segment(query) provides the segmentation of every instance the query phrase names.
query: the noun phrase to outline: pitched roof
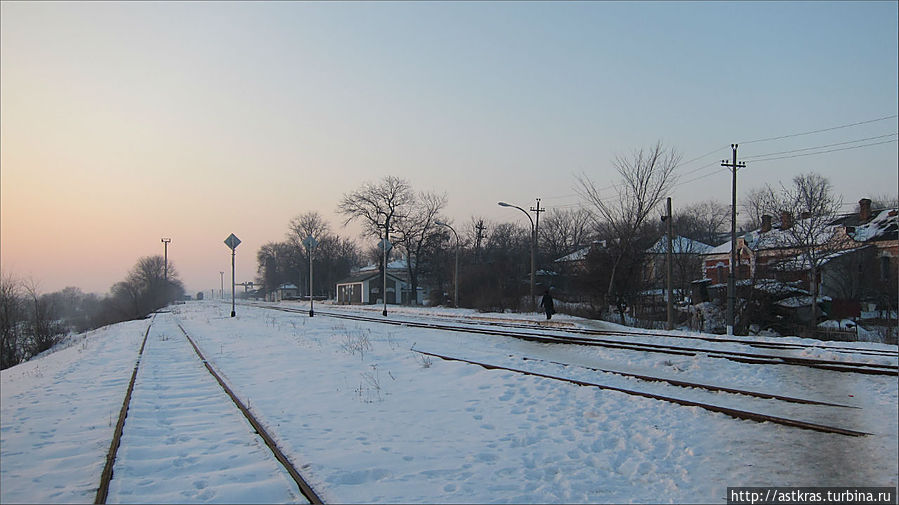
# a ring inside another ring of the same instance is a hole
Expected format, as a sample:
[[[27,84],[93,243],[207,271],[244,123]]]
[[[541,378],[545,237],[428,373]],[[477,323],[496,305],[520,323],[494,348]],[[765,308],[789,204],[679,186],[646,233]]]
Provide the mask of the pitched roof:
[[[885,240],[896,240],[899,236],[899,210],[895,209],[885,209],[878,212],[871,220],[864,224],[847,228],[847,234],[855,240],[861,242]]]
[[[565,262],[571,262],[584,260],[590,252],[592,246],[588,246],[583,248],[555,260],[554,262],[562,263]]]
[[[606,240],[596,240],[590,245],[586,246],[558,259],[554,260],[555,263],[560,263],[581,261],[585,259],[593,248],[599,247],[604,248],[608,246]]]
[[[858,222],[851,219],[854,214],[844,215],[837,219],[830,225],[821,230],[816,238],[819,244],[829,241],[840,229],[845,227],[847,235],[857,242],[865,242],[887,240],[896,240],[899,236],[899,209],[884,209],[876,212],[875,216],[865,224],[854,226],[847,226],[847,222]],[[741,235],[749,248],[756,251],[767,249],[788,248],[793,246],[788,230],[774,228],[767,232],[763,232],[759,229],[752,230]],[[730,240],[704,253],[709,255],[729,253],[731,249]],[[801,227],[804,220],[800,219],[795,222],[793,226]]]
[[[337,282],[337,284],[343,284],[358,283],[375,278],[380,278],[380,272],[376,270],[368,270],[366,271],[358,271],[343,279]],[[388,271],[388,277],[402,282],[406,282],[401,278]]]
[[[714,248],[713,246],[681,236],[675,236],[672,240],[672,252],[675,254],[703,254]],[[652,247],[646,250],[647,253],[654,254],[663,254],[667,253],[667,235],[663,235]]]

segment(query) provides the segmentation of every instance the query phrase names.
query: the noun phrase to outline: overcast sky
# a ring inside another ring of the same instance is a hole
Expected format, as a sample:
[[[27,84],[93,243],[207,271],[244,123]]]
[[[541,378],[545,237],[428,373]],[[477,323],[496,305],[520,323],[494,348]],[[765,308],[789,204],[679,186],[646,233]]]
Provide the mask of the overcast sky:
[[[863,196],[897,194],[897,169],[897,2],[422,2],[145,2],[3,2],[0,20],[0,256],[3,272],[36,279],[44,293],[70,286],[105,294],[142,256],[163,253],[161,237],[172,237],[168,253],[190,293],[219,287],[219,271],[230,271],[230,252],[222,241],[232,232],[244,241],[237,250],[238,282],[255,279],[255,254],[265,242],[282,240],[291,217],[315,209],[328,219],[336,233],[358,237],[359,227],[344,227],[335,211],[341,195],[389,174],[406,178],[416,190],[447,192],[447,216],[460,225],[476,214],[497,221],[527,221],[520,212],[496,206],[499,200],[530,207],[538,196],[549,209],[578,206],[575,175],[585,173],[603,187],[618,180],[611,160],[659,140],[683,153],[680,183],[672,195],[676,207],[711,198],[730,203],[730,174],[719,166],[735,141],[748,164],[739,177],[740,192],[813,170],[827,176],[850,207]]]

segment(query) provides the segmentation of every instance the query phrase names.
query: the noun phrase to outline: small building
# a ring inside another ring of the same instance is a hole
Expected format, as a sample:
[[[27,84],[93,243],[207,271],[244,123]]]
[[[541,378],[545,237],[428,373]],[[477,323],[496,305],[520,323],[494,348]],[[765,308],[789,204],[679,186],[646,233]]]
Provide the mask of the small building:
[[[282,284],[267,295],[267,301],[276,301],[296,299],[299,297],[299,288],[293,284]]]
[[[384,303],[384,297],[382,296],[383,282],[380,271],[375,270],[360,271],[337,283],[337,304],[373,304]],[[386,303],[391,304],[397,304],[397,293],[403,293],[407,288],[407,282],[388,271],[387,276]],[[402,294],[400,300],[402,301]]]

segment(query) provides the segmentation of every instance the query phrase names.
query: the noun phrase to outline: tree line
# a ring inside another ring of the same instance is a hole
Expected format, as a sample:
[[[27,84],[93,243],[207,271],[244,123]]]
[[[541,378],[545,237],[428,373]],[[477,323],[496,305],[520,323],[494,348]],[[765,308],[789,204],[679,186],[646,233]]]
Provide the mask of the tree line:
[[[308,294],[308,256],[301,240],[311,234],[321,242],[314,254],[315,296],[335,297],[336,283],[362,265],[376,265],[383,272],[383,252],[377,244],[386,239],[393,245],[388,260],[402,259],[413,294],[420,285],[431,288],[424,298],[434,305],[451,305],[454,287],[455,231],[459,242],[459,306],[488,311],[527,310],[532,236],[531,223],[495,222],[477,215],[456,223],[443,214],[448,199],[445,194],[415,190],[409,182],[392,175],[373,182],[366,182],[343,195],[336,208],[345,225],[354,222],[362,225],[366,247],[359,247],[352,239],[338,236],[318,213],[308,212],[292,219],[284,240],[263,245],[257,256],[259,280],[267,292],[284,283],[296,284],[302,294]],[[648,252],[667,232],[667,224],[661,219],[663,203],[678,182],[677,170],[682,158],[678,151],[659,142],[647,148],[636,149],[611,161],[619,177],[614,181],[597,181],[586,175],[576,176],[576,188],[584,203],[577,208],[551,209],[540,219],[536,242],[537,295],[552,286],[557,298],[579,304],[583,315],[606,318],[617,312],[620,316],[647,291],[665,287],[664,255]],[[812,277],[832,251],[813,243],[834,219],[843,203],[825,177],[812,173],[796,176],[790,183],[756,188],[740,199],[740,231],[759,228],[764,215],[814,216],[785,234],[810,268]],[[702,277],[701,244],[716,246],[729,241],[731,206],[712,199],[674,208],[671,236],[685,238],[673,262],[673,283],[677,300],[691,296],[691,283]],[[557,259],[578,251],[585,252],[576,272],[567,271],[575,268]],[[749,325],[751,300],[742,300],[743,330]],[[815,281],[808,283],[812,297],[819,292]]]
[[[123,321],[143,318],[176,300],[183,299],[184,288],[173,265],[169,262],[167,278],[165,274],[165,259],[161,256],[149,256],[140,258],[124,279],[112,286],[109,294],[102,297],[91,293],[85,293],[77,287],[69,287],[57,292],[41,294],[36,281],[20,279],[8,273],[0,274],[0,369],[5,369],[27,360],[49,349],[71,332],[82,332]]]
[[[393,246],[389,259],[404,259],[405,274],[413,293],[421,285],[432,287],[425,297],[433,304],[447,304],[454,287],[453,270],[456,242],[453,232],[458,233],[461,269],[459,275],[460,306],[488,310],[521,310],[529,287],[531,235],[530,223],[494,222],[481,216],[473,216],[466,222],[454,223],[443,214],[448,199],[445,194],[415,190],[407,180],[389,175],[344,194],[337,207],[345,225],[354,222],[361,224],[368,247],[359,247],[353,240],[335,235],[326,221],[317,212],[308,212],[291,219],[284,241],[266,243],[257,253],[257,277],[267,293],[286,283],[298,285],[301,293],[308,294],[308,253],[300,243],[310,233],[319,240],[319,249],[314,252],[314,294],[333,298],[336,284],[354,268],[370,263],[383,271],[382,250],[376,244],[387,238]],[[604,244],[588,262],[592,266],[577,286],[569,286],[571,292],[587,293],[597,301],[597,306],[623,298],[644,284],[640,268],[645,249],[658,240],[661,227],[654,215],[660,201],[669,193],[676,179],[673,173],[681,157],[676,150],[659,144],[613,161],[621,177],[617,199],[601,196],[596,184],[585,175],[577,179],[588,206],[572,209],[552,209],[538,222],[536,267],[542,271],[541,289],[552,285],[551,276],[564,267],[553,261],[598,242]],[[678,234],[716,245],[727,221],[727,207],[712,200],[683,208],[675,217]],[[698,271],[698,264],[681,266],[683,283],[689,276],[688,271]]]

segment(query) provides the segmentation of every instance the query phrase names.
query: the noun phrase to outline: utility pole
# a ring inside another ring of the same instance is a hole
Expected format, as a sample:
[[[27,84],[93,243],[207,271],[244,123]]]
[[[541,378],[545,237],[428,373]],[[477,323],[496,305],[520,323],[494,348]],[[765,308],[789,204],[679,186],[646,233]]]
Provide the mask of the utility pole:
[[[387,309],[387,255],[392,246],[389,241],[389,218],[385,223],[384,229],[385,229],[384,239],[381,241],[380,246],[383,250],[383,270],[382,274],[383,284],[383,290],[382,294],[383,302],[383,311],[382,313],[385,318],[388,314]],[[397,302],[396,298],[397,294],[395,288],[395,303]]]
[[[536,312],[536,302],[534,297],[535,285],[534,273],[535,271],[535,259],[537,252],[539,221],[540,212],[545,212],[546,208],[540,209],[540,198],[536,198],[536,207],[531,207],[531,211],[536,213],[536,219],[533,231],[533,252],[531,260],[532,264],[531,290],[532,304]]]
[[[167,255],[167,247],[170,242],[171,242],[171,238],[162,238],[161,241],[164,245],[164,275],[166,282],[168,279]]]
[[[667,213],[664,220],[667,222],[667,237],[666,272],[667,300],[667,329],[671,331],[674,327],[673,298],[672,280],[673,275],[673,263],[672,236],[673,230],[672,207],[672,200],[670,196],[667,199]]]
[[[221,280],[220,297],[220,298],[224,299],[223,290],[223,279],[224,271],[220,271]]]
[[[732,144],[732,162],[728,164],[727,160],[722,160],[721,166],[729,168],[732,173],[732,204],[731,227],[731,251],[729,265],[728,287],[726,319],[727,335],[733,335],[735,322],[735,302],[736,294],[735,290],[736,262],[736,213],[737,191],[737,172],[739,168],[745,168],[745,163],[737,163],[737,144]]]
[[[318,243],[318,242],[310,233],[302,242],[306,249],[309,257],[309,289],[310,305],[309,316],[314,318],[313,279],[313,252]]]

